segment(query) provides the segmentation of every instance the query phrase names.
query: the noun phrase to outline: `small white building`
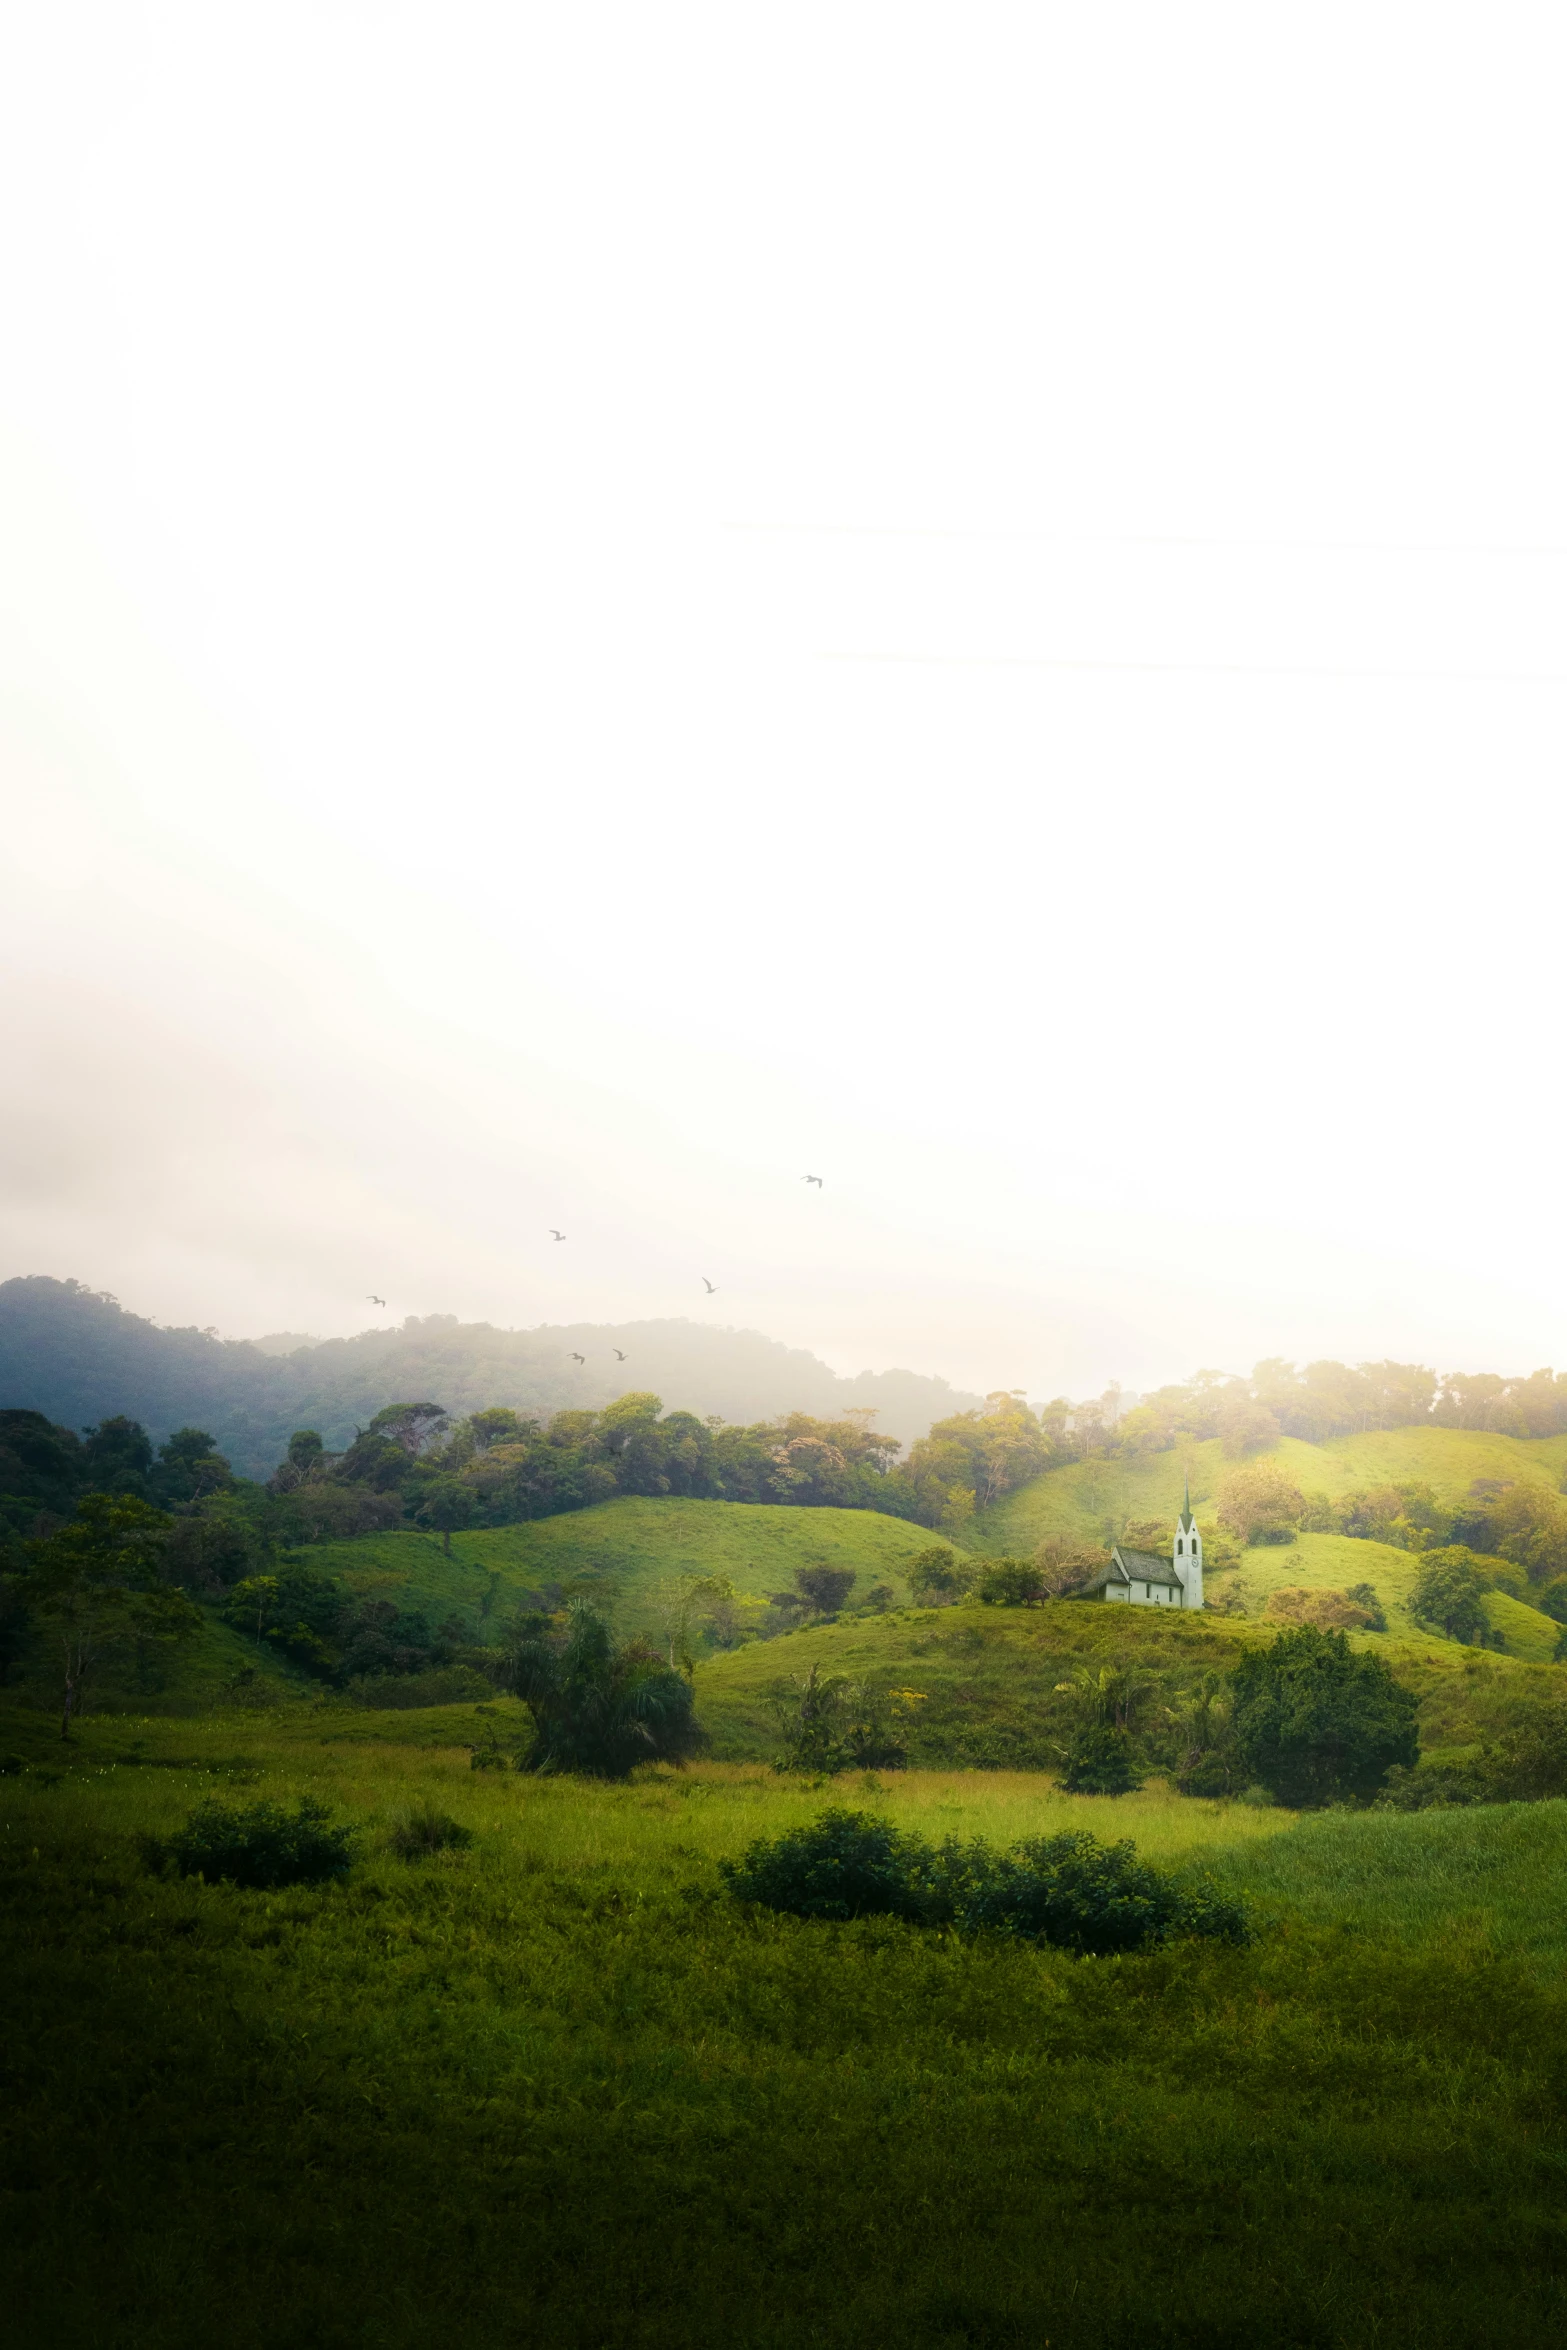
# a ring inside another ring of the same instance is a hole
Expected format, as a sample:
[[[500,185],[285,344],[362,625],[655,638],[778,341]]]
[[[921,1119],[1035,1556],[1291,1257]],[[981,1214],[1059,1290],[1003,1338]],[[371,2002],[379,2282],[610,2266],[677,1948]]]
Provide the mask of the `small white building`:
[[[1182,1510],[1175,1529],[1172,1558],[1119,1545],[1113,1546],[1110,1563],[1075,1596],[1140,1605],[1199,1609],[1203,1607],[1202,1539],[1191,1510],[1188,1481]]]

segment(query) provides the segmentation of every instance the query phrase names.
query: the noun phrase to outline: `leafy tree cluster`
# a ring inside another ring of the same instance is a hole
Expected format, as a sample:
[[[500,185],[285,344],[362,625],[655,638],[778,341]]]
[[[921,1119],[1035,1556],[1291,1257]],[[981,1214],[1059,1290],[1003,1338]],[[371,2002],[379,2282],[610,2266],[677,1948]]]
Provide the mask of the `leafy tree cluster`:
[[[1416,1697],[1395,1681],[1384,1659],[1351,1650],[1344,1631],[1305,1626],[1286,1631],[1268,1647],[1249,1653],[1229,1675],[1212,1670],[1169,1704],[1160,1678],[1134,1662],[1078,1669],[1057,1691],[1070,1699],[1074,1725],[1063,1754],[1065,1791],[1115,1795],[1137,1787],[1150,1767],[1170,1768],[1181,1792],[1196,1796],[1227,1796],[1259,1783],[1280,1802],[1296,1809],[1370,1801],[1395,1767],[1412,1768],[1417,1758]]]
[[[224,1593],[223,1612],[228,1623],[317,1676],[342,1686],[368,1679],[419,1673],[459,1663],[480,1661],[485,1653],[471,1649],[464,1626],[455,1616],[433,1625],[422,1609],[400,1609],[388,1600],[360,1599],[298,1558],[283,1558],[269,1572],[244,1578]]]
[[[1393,1770],[1377,1802],[1379,1808],[1415,1810],[1440,1806],[1543,1800],[1567,1796],[1567,1700],[1532,1692],[1512,1698],[1506,1720],[1473,1754],[1456,1759]]]
[[[684,1495],[744,1502],[871,1509],[929,1525],[961,1523],[1000,1494],[1071,1454],[1015,1395],[992,1396],[985,1408],[939,1422],[902,1463],[898,1440],[875,1432],[870,1409],[823,1421],[800,1411],[748,1427],[665,1409],[659,1396],[637,1391],[599,1410],[558,1411],[545,1424],[500,1406],[454,1420],[433,1402],[392,1405],[377,1413],[343,1454],[331,1454],[313,1429],[297,1431],[269,1485],[305,1538],[364,1530],[390,1522],[413,1522],[449,1538],[465,1527],[517,1523],[586,1507],[619,1495]]]
[[[885,1688],[824,1671],[815,1663],[774,1701],[782,1739],[777,1770],[827,1777],[848,1770],[904,1769],[907,1763],[906,1721],[923,1694],[909,1690]]]
[[[699,1748],[703,1736],[695,1719],[690,1681],[643,1641],[618,1646],[604,1618],[579,1601],[570,1608],[565,1618],[529,1612],[512,1626],[498,1674],[502,1685],[527,1703],[534,1727],[531,1743],[520,1759],[520,1768],[542,1773],[576,1773],[609,1779],[624,1779],[640,1762],[682,1762]]]
[[[1187,1384],[1164,1387],[1121,1414],[1114,1393],[1075,1415],[1079,1433],[1091,1432],[1092,1448],[1135,1456],[1167,1450],[1185,1440],[1218,1438],[1233,1457],[1265,1451],[1284,1435],[1315,1444],[1352,1433],[1429,1424],[1539,1438],[1567,1431],[1567,1375],[1541,1369],[1524,1378],[1455,1373],[1442,1378],[1423,1366],[1386,1361],[1352,1366],[1328,1359],[1298,1367],[1280,1358],[1259,1362],[1247,1379],[1205,1370]]]

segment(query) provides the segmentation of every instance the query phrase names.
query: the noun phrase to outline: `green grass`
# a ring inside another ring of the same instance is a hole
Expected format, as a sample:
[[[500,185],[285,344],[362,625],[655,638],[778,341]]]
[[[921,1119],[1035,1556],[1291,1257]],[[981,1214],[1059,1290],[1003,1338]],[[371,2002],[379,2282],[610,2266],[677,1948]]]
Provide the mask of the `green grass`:
[[[582,1579],[613,1601],[616,1622],[625,1633],[653,1628],[652,1592],[659,1579],[683,1573],[730,1576],[740,1595],[761,1599],[774,1590],[790,1588],[796,1568],[819,1564],[853,1568],[862,1592],[885,1580],[906,1600],[905,1564],[935,1539],[926,1529],[875,1512],[740,1504],[714,1500],[621,1498],[586,1510],[512,1527],[455,1534],[448,1558],[438,1537],[408,1531],[315,1546],[304,1553],[309,1564],[361,1594],[462,1616],[481,1638],[491,1633],[521,1590]]]
[[[972,1603],[820,1625],[703,1661],[696,1670],[697,1708],[719,1759],[771,1759],[780,1744],[775,1705],[811,1667],[920,1694],[907,1722],[911,1763],[924,1768],[1056,1769],[1073,1723],[1072,1699],[1058,1687],[1079,1665],[1136,1662],[1160,1683],[1153,1721],[1208,1669],[1230,1669],[1247,1648],[1271,1641],[1281,1628],[1276,1622],[1057,1601],[1032,1609],[987,1608]],[[1384,1656],[1397,1676],[1421,1696],[1422,1740],[1445,1751],[1472,1745],[1502,1726],[1516,1698],[1567,1691],[1564,1669],[1476,1651],[1439,1638],[1354,1633],[1352,1642]]]
[[[1127,1517],[1175,1520],[1189,1467],[1193,1505],[1205,1516],[1226,1476],[1240,1464],[1226,1457],[1217,1439],[1133,1460],[1095,1460],[1071,1464],[1032,1481],[973,1520],[967,1546],[990,1556],[1029,1552],[1046,1533],[1062,1532],[1097,1541],[1117,1531]],[[1442,1499],[1462,1499],[1475,1479],[1490,1478],[1540,1484],[1556,1492],[1567,1470],[1567,1437],[1525,1440],[1478,1432],[1413,1427],[1336,1439],[1321,1447],[1286,1438],[1264,1456],[1289,1472],[1304,1492],[1338,1495],[1376,1485],[1419,1480],[1430,1484]]]
[[[1330,1815],[1301,1820],[1286,1837],[1227,1844],[1215,1854],[1215,1871],[1229,1888],[1253,1898],[1281,1919],[1306,1919],[1367,1935],[1394,1934],[1406,1947],[1438,1951],[1460,1944],[1521,1954],[1556,1976],[1567,1969],[1567,1909],[1551,1892],[1567,1874],[1567,1802],[1553,1801],[1403,1815]]]
[[[1143,1851],[1248,1886],[1269,1924],[1260,1943],[1095,1962],[883,1923],[821,1928],[743,1911],[719,1892],[716,1859],[810,1814],[824,1798],[753,1767],[711,1765],[614,1788],[471,1773],[459,1748],[407,1743],[407,1718],[355,1716],[329,1744],[304,1712],[249,1722],[94,1721],[57,1779],[0,1778],[0,1937],[10,2024],[0,2116],[0,2285],[16,2339],[127,2350],[420,2350],[433,2340],[672,2350],[709,2340],[770,2350],[1250,2349],[1483,2350],[1556,2338],[1567,2315],[1567,2240],[1555,2115],[1567,2077],[1567,2003],[1557,1982],[1567,1810],[1312,1819],[1149,1796],[1087,1805],[1022,1774],[930,1774],[834,1791],[934,1834],[984,1832],[999,1842],[1067,1820],[1134,1835]],[[147,1875],[136,1847],[209,1792],[322,1797],[361,1825],[364,1854],[346,1885],[266,1896]],[[472,1848],[408,1865],[385,1848],[394,1816],[428,1801],[474,1831]],[[468,1715],[422,1725],[450,1741]]]
[[[1029,1552],[1046,1533],[1063,1532],[1092,1541],[1110,1540],[1127,1518],[1175,1519],[1189,1463],[1193,1504],[1206,1517],[1224,1480],[1238,1465],[1214,1441],[1137,1460],[1080,1462],[1035,1479],[973,1522],[968,1547],[987,1556]],[[1264,1456],[1290,1473],[1304,1493],[1340,1494],[1380,1484],[1421,1480],[1448,1501],[1463,1498],[1476,1478],[1495,1478],[1559,1488],[1567,1461],[1567,1437],[1528,1441],[1477,1432],[1410,1427],[1341,1439],[1321,1448],[1287,1438]],[[1408,1605],[1419,1570],[1418,1557],[1388,1545],[1323,1534],[1301,1534],[1292,1545],[1250,1547],[1234,1568],[1205,1578],[1210,1598],[1238,1597],[1251,1613],[1265,1614],[1269,1593],[1289,1585],[1343,1589],[1364,1581],[1375,1586],[1386,1612],[1389,1639],[1421,1637]],[[1558,1628],[1540,1610],[1498,1594],[1486,1610],[1513,1655],[1531,1661],[1549,1661]]]

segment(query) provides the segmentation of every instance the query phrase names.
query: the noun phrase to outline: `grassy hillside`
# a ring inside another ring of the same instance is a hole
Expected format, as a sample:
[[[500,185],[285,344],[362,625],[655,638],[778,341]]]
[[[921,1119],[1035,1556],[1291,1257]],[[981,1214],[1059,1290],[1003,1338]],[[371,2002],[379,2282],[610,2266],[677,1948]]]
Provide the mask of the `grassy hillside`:
[[[1098,1541],[1115,1532],[1126,1518],[1168,1518],[1173,1526],[1188,1469],[1194,1508],[1205,1515],[1223,1481],[1238,1466],[1216,1439],[1134,1460],[1100,1459],[1074,1463],[1032,1481],[974,1520],[967,1546],[992,1556],[1030,1551],[1046,1533],[1065,1532]],[[1459,1499],[1480,1478],[1536,1483],[1559,1491],[1567,1468],[1567,1435],[1530,1441],[1480,1432],[1413,1427],[1337,1439],[1319,1446],[1286,1437],[1263,1456],[1287,1471],[1305,1493],[1341,1494],[1374,1485],[1418,1480],[1429,1483],[1443,1499]]]
[[[716,1861],[812,1815],[822,1798],[763,1770],[709,1765],[616,1787],[471,1773],[460,1750],[406,1742],[407,1720],[361,1715],[329,1746],[310,1720],[90,1726],[62,1771],[9,1776],[0,1833],[0,1950],[11,2026],[0,2169],[0,2286],[17,2340],[144,2350],[224,2350],[422,2350],[432,2339],[666,2350],[712,2341],[775,2350],[1003,2350],[1051,2343],[1058,2350],[1497,2350],[1559,2338],[1567,2311],[1567,2246],[1552,2118],[1567,2071],[1561,1871],[1567,1864],[1567,1804],[1406,1817],[1288,1815],[1146,1797],[1070,1802],[1036,1779],[916,1773],[853,1798],[907,1827],[1009,1840],[1067,1823],[1132,1835],[1149,1856],[1203,1865],[1252,1896],[1264,1931],[1249,1949],[1194,1945],[1108,1962],[874,1920],[824,1927],[742,1909],[723,1894]],[[138,1847],[216,1789],[230,1798],[316,1796],[359,1829],[359,1859],[346,1883],[266,1895],[149,1874]],[[395,1816],[432,1802],[472,1832],[471,1848],[409,1865],[387,1847]]]
[[[1062,1601],[1027,1609],[958,1608],[915,1610],[810,1628],[705,1661],[696,1670],[698,1712],[718,1757],[734,1761],[772,1758],[780,1745],[774,1704],[810,1666],[921,1693],[909,1721],[909,1758],[916,1767],[1056,1770],[1073,1718],[1070,1698],[1057,1687],[1077,1665],[1134,1661],[1158,1675],[1168,1704],[1211,1668],[1229,1669],[1248,1646],[1268,1643],[1281,1627],[1273,1623]],[[1375,1649],[1422,1699],[1422,1739],[1448,1752],[1475,1744],[1505,1712],[1509,1693],[1567,1686],[1559,1667],[1523,1663],[1437,1639],[1354,1634],[1355,1645]]]
[[[1073,1464],[1036,1479],[975,1520],[967,1545],[983,1555],[1027,1554],[1046,1533],[1063,1532],[1097,1542],[1111,1539],[1127,1518],[1175,1519],[1188,1472],[1194,1508],[1207,1517],[1225,1477],[1238,1466],[1214,1440],[1135,1461],[1101,1460]],[[1557,1492],[1567,1469],[1567,1436],[1531,1441],[1484,1433],[1430,1428],[1408,1428],[1340,1439],[1321,1446],[1285,1438],[1264,1457],[1286,1470],[1304,1493],[1337,1496],[1380,1484],[1423,1481],[1443,1500],[1462,1500],[1477,1478],[1532,1483]],[[1344,1588],[1367,1581],[1375,1587],[1388,1616],[1390,1636],[1420,1637],[1408,1604],[1419,1569],[1417,1556],[1386,1545],[1334,1535],[1302,1533],[1294,1544],[1250,1548],[1235,1568],[1206,1579],[1211,1598],[1237,1597],[1251,1613],[1264,1613],[1270,1592],[1289,1586]],[[1512,1653],[1530,1661],[1549,1661],[1559,1628],[1540,1611],[1498,1593],[1487,1602],[1487,1613]]]
[[[729,1575],[740,1595],[758,1598],[790,1586],[796,1568],[823,1564],[854,1569],[861,1595],[883,1580],[907,1599],[903,1567],[934,1538],[920,1527],[873,1512],[741,1504],[714,1500],[622,1498],[582,1511],[512,1527],[454,1535],[449,1559],[438,1538],[409,1531],[313,1547],[307,1554],[311,1567],[338,1576],[358,1594],[426,1606],[439,1617],[454,1611],[487,1636],[521,1591],[580,1578],[612,1604],[617,1625],[626,1633],[652,1628],[652,1591],[660,1579],[684,1572]]]

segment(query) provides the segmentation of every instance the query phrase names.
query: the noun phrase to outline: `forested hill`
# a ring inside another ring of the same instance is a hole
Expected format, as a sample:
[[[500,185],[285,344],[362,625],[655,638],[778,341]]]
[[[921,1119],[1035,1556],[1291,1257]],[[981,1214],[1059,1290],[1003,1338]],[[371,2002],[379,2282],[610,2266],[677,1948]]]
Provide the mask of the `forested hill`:
[[[377,1411],[394,1402],[433,1399],[456,1416],[496,1405],[543,1416],[570,1407],[600,1407],[627,1391],[651,1391],[695,1414],[751,1423],[796,1409],[829,1418],[856,1407],[874,1408],[878,1430],[908,1443],[925,1433],[933,1420],[982,1402],[936,1378],[898,1370],[841,1378],[815,1356],[754,1333],[675,1320],[509,1330],[439,1314],[278,1355],[204,1330],[162,1328],[75,1282],[34,1275],[0,1283],[0,1407],[25,1407],[75,1429],[121,1413],[141,1421],[157,1439],[192,1423],[208,1431],[239,1473],[264,1478],[277,1463],[294,1428],[315,1427],[331,1450],[342,1450]]]

